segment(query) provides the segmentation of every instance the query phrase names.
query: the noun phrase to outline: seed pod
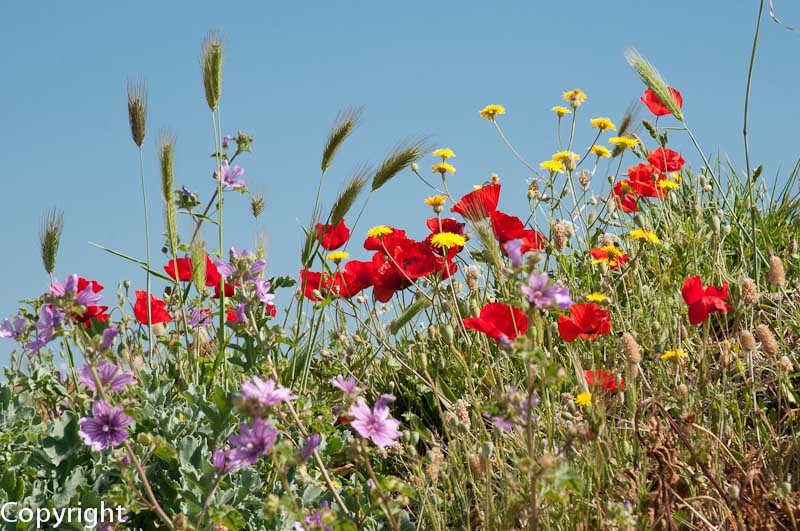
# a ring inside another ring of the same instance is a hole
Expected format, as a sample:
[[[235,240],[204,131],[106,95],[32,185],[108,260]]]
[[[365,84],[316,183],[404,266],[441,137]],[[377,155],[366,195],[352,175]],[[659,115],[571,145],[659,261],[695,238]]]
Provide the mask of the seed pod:
[[[770,285],[780,288],[783,287],[786,281],[785,269],[782,260],[777,255],[770,255],[769,262],[769,269],[766,278],[766,282]]]
[[[766,354],[771,355],[777,355],[780,349],[779,345],[774,335],[767,324],[762,323],[756,327],[755,334],[761,344],[762,351]]]
[[[758,288],[754,280],[750,278],[744,278],[741,284],[742,302],[747,306],[752,306],[756,304],[759,299],[759,295]]]

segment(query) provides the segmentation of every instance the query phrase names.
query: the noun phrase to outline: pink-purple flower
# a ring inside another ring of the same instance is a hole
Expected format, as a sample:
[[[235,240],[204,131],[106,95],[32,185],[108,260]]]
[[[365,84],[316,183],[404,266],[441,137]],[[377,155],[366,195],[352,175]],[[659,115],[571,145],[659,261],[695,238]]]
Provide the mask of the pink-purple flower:
[[[300,456],[303,461],[307,460],[313,453],[321,442],[321,436],[319,433],[315,433],[310,436],[301,449]]]
[[[532,272],[529,277],[528,284],[521,287],[521,291],[527,298],[529,302],[539,308],[552,308],[565,309],[573,304],[567,288],[559,285],[550,283],[547,272],[538,273]]]
[[[270,379],[265,381],[254,375],[251,379],[243,381],[241,392],[242,396],[246,399],[258,402],[261,406],[270,407],[282,402],[296,399],[297,395],[292,395],[290,389],[276,384],[274,380]]]
[[[245,172],[243,168],[237,165],[231,166],[227,160],[223,160],[220,166],[219,172],[222,176],[222,184],[230,189],[235,189],[244,188],[246,185],[245,181],[242,177]],[[214,178],[218,180],[218,172],[214,172]]]
[[[129,436],[125,428],[131,424],[133,419],[125,414],[120,406],[114,406],[112,409],[104,399],[94,403],[92,407],[92,417],[84,417],[79,420],[79,434],[85,443],[95,450],[99,451],[106,447],[116,447]]]
[[[36,323],[36,328],[37,334],[35,339],[25,345],[25,348],[30,350],[33,353],[37,352],[54,338],[56,331],[63,325],[65,314],[56,309],[53,305],[47,304],[40,307],[40,321]]]
[[[97,369],[98,376],[101,383],[107,392],[117,392],[123,390],[126,385],[132,384],[134,380],[132,375],[121,370],[118,366],[111,363],[102,362]],[[96,385],[89,365],[84,365],[80,372],[79,383],[96,392]]]
[[[13,320],[13,321],[8,318],[4,319],[0,324],[0,338],[11,339],[17,339],[24,333],[26,326],[26,321],[23,317],[17,316]]]
[[[349,412],[352,418],[351,427],[363,438],[368,438],[380,448],[396,444],[396,439],[400,437],[402,433],[397,429],[401,422],[389,416],[389,404],[396,399],[391,395],[382,395],[371,410],[363,398],[359,398],[355,404],[351,406]]]
[[[278,435],[278,431],[271,422],[255,417],[251,427],[244,423],[240,424],[240,434],[231,436],[229,440],[233,448],[227,452],[226,458],[230,461],[232,467],[236,469],[245,468],[252,465],[257,462],[259,458],[269,452],[273,445]]]
[[[356,379],[352,377],[345,379],[340,375],[338,375],[329,382],[334,386],[339,389],[343,392],[347,394],[355,395],[361,392],[363,390],[359,387],[358,387]]]

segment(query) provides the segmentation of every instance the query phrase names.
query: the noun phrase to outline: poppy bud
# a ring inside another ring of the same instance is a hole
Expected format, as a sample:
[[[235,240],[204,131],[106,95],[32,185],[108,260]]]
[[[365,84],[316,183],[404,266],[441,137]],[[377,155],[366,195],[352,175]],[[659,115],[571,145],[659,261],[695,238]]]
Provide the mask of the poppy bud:
[[[441,332],[445,340],[448,344],[453,342],[454,336],[454,332],[453,327],[449,324],[442,326]]]
[[[713,234],[718,237],[720,233],[721,222],[720,218],[716,215],[712,215],[710,222]]]

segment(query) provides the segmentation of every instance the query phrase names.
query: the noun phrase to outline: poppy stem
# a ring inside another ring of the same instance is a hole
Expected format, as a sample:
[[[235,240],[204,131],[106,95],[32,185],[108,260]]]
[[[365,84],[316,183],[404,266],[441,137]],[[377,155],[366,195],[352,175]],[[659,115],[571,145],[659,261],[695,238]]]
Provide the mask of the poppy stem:
[[[140,174],[143,203],[146,249],[146,277],[147,309],[148,341],[150,352],[150,357],[152,362],[153,350],[152,312],[151,305],[151,279],[150,272],[151,268],[150,253],[149,224],[145,182],[143,164],[142,148],[139,145],[138,154],[139,158]]]
[[[751,181],[751,170],[749,154],[748,132],[747,129],[749,109],[749,101],[753,69],[759,36],[760,24],[762,17],[764,5],[764,0],[760,0],[760,4],[749,64],[746,86],[743,117],[743,137],[746,171],[749,206],[751,219],[751,237],[754,249],[753,262],[753,279],[758,283],[760,278],[758,252],[756,244],[756,207],[754,199],[753,184]]]

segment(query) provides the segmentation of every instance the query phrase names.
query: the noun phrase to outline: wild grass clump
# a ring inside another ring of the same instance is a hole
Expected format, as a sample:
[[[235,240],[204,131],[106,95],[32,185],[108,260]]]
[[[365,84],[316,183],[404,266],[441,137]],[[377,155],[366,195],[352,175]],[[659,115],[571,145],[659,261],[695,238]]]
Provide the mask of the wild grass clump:
[[[0,335],[18,344],[0,391],[0,499],[26,507],[120,506],[125,518],[103,522],[107,529],[393,529],[798,529],[800,520],[798,417],[800,330],[799,165],[780,183],[741,173],[719,156],[711,166],[700,150],[680,153],[669,146],[670,137],[694,136],[685,124],[680,103],[653,68],[637,54],[628,58],[652,94],[643,94],[647,110],[663,119],[642,122],[649,135],[640,136],[634,108],[617,121],[598,117],[581,89],[568,90],[552,118],[558,140],[539,165],[531,164],[502,132],[514,112],[494,103],[475,115],[487,119],[530,174],[530,182],[505,182],[494,174],[462,197],[454,196],[456,148],[430,149],[420,141],[397,145],[381,163],[361,166],[342,186],[329,209],[320,204],[339,149],[353,138],[361,111],[341,113],[324,142],[319,188],[296,272],[268,272],[265,247],[237,242],[217,256],[202,242],[201,226],[217,224],[220,249],[223,241],[223,196],[246,195],[255,222],[265,209],[265,198],[249,193],[239,158],[256,143],[248,133],[221,137],[220,117],[222,48],[213,34],[203,47],[203,85],[215,128],[214,188],[200,192],[175,187],[173,165],[179,156],[171,136],[162,135],[158,149],[166,225],[164,264],[107,250],[146,269],[146,277],[112,287],[72,274],[56,274],[40,295],[0,324]],[[409,219],[403,227],[358,225],[362,214],[389,179],[423,182],[410,201],[424,201],[431,209],[428,219]],[[41,243],[45,271],[53,275],[63,223],[54,210],[43,221]],[[505,213],[505,195],[527,189],[529,211]],[[583,126],[597,129],[593,143],[580,146],[573,132]],[[191,233],[179,235],[178,215],[192,220]]]

